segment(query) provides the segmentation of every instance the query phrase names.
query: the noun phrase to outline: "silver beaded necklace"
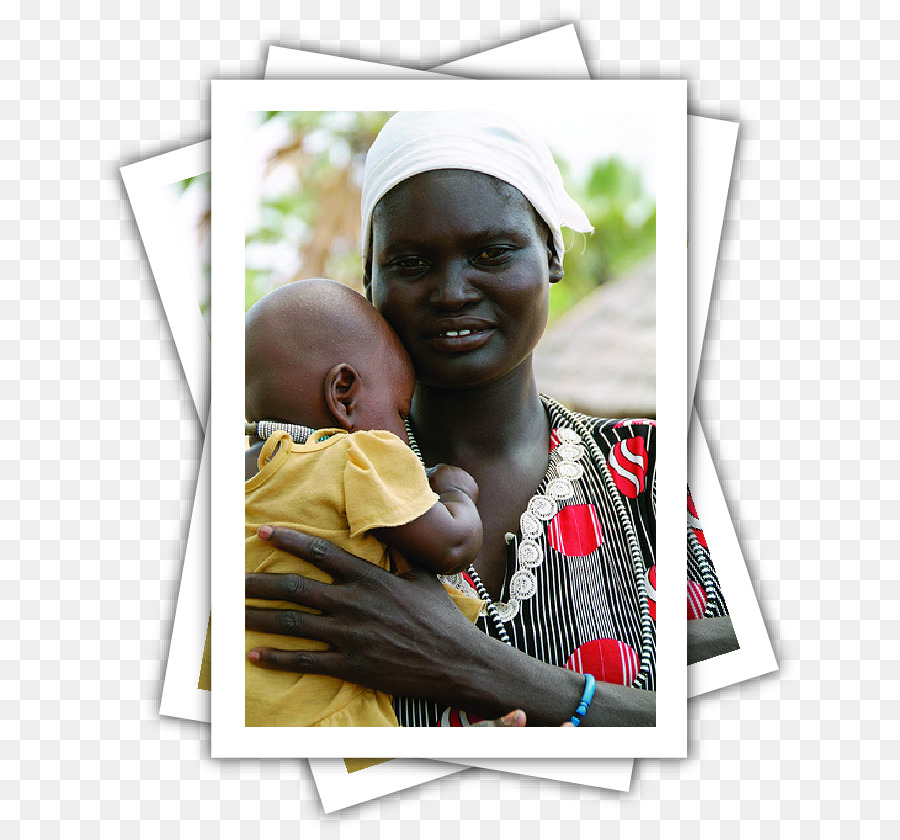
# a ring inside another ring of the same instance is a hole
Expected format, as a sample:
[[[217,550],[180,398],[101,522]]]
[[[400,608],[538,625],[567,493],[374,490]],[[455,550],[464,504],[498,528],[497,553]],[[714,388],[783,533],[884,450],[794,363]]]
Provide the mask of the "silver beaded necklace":
[[[518,613],[521,602],[533,596],[537,589],[534,571],[542,564],[544,556],[537,539],[543,528],[542,522],[551,520],[558,511],[558,502],[574,494],[573,482],[583,477],[584,469],[579,462],[585,456],[585,443],[600,474],[624,532],[631,557],[640,606],[641,650],[638,655],[641,666],[632,685],[640,684],[649,674],[651,662],[641,653],[653,645],[653,623],[650,615],[643,556],[629,515],[621,499],[603,455],[583,421],[553,399],[542,394],[539,398],[546,409],[552,408],[578,431],[563,428],[558,431],[560,445],[555,448],[551,457],[555,461],[557,476],[548,482],[544,493],[535,493],[519,520],[523,538],[516,547],[517,567],[509,582],[510,599],[506,602],[493,602],[473,565],[466,572],[474,584],[479,597],[487,602],[486,612],[490,617],[500,639],[511,646],[504,624],[512,621]],[[425,464],[408,421],[405,420],[410,448]],[[442,577],[443,581],[462,589],[462,574]],[[507,534],[507,543],[515,539],[515,535]]]

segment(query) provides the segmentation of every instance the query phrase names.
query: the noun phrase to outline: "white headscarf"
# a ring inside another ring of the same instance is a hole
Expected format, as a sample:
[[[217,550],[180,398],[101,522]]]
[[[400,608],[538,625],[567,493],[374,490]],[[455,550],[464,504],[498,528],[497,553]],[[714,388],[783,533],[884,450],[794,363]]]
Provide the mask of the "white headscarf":
[[[561,231],[563,226],[582,233],[593,232],[593,228],[581,207],[567,194],[558,168],[546,143],[531,130],[506,113],[449,111],[433,112],[405,111],[397,113],[389,119],[369,149],[366,160],[361,199],[362,241],[363,263],[367,261],[373,211],[379,200],[401,181],[423,172],[441,169],[458,169],[471,170],[491,175],[516,187],[530,202],[552,232],[556,255],[561,263],[565,251]]]

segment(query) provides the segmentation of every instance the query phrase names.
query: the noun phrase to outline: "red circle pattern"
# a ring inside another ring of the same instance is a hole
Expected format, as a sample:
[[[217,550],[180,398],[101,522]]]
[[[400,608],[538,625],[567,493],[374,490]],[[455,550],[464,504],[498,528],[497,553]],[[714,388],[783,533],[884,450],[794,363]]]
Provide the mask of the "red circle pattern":
[[[567,505],[557,512],[548,525],[547,533],[550,544],[556,551],[571,557],[583,557],[596,550],[602,544],[602,527],[595,507],[591,504],[573,504]]]
[[[623,642],[609,638],[601,638],[586,643],[578,647],[570,656],[564,667],[582,674],[590,673],[599,681],[613,684],[630,685],[637,676],[639,665],[638,656],[631,646]]]

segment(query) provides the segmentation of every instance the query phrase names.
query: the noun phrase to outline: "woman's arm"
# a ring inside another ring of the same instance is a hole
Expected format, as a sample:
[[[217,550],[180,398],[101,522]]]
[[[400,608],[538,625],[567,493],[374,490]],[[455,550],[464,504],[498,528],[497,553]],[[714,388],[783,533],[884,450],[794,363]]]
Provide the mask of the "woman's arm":
[[[329,585],[295,575],[247,574],[246,597],[286,601],[323,611],[321,615],[289,610],[246,609],[246,628],[325,641],[332,649],[320,652],[259,649],[250,652],[251,661],[262,666],[291,672],[324,674],[393,694],[436,700],[488,718],[497,718],[516,708],[525,711],[529,725],[559,726],[572,715],[584,691],[584,676],[537,660],[485,635],[462,616],[433,576],[420,571],[396,576],[348,554],[327,541],[292,530],[262,526],[259,536],[277,547],[313,563],[333,576],[336,583]],[[655,726],[655,693],[600,683],[582,725]]]

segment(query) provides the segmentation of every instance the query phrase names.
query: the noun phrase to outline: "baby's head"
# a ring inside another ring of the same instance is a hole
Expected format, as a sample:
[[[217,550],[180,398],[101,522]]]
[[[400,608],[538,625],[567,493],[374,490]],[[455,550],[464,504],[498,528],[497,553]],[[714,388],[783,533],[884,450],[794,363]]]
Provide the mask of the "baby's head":
[[[342,428],[348,431],[383,429],[392,432],[408,443],[403,418],[409,414],[415,379],[412,363],[395,332],[364,297],[338,282],[320,279],[291,282],[269,293],[248,310],[245,321],[245,419],[249,421],[270,420],[319,428]]]

